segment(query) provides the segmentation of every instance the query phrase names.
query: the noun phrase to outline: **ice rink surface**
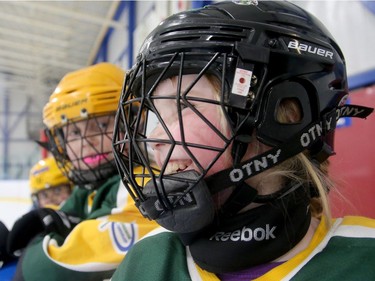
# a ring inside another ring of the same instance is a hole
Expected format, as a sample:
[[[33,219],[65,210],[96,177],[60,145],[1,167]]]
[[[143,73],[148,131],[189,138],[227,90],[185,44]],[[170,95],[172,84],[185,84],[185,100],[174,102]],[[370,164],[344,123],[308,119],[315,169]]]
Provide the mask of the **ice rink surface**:
[[[0,180],[0,219],[10,230],[13,225],[14,221],[32,208],[32,205],[28,183],[28,180]]]

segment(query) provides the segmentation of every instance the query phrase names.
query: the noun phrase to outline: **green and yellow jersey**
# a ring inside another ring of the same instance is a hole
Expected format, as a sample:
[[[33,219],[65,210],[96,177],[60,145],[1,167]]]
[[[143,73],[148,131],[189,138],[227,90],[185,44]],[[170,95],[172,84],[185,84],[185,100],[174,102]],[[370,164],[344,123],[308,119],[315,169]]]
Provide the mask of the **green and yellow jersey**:
[[[121,182],[118,175],[108,179],[98,190],[92,191],[76,188],[61,210],[68,213],[73,213],[84,219],[70,233],[66,238],[56,233],[50,233],[44,236],[39,236],[27,247],[18,264],[15,280],[35,281],[46,280],[64,281],[69,280],[105,280],[109,279],[128,251],[138,240],[159,226],[154,222],[144,218],[135,206],[134,202]]]
[[[344,280],[375,280],[375,220],[362,217],[346,217],[333,220],[333,225],[329,230],[322,219],[308,247],[291,259],[275,267],[260,277],[252,281],[267,281],[284,280],[298,281],[317,280],[321,281]],[[165,232],[154,236],[146,238],[139,242],[128,254],[113,276],[112,281],[143,281],[147,280],[158,281],[172,280],[177,281],[216,281],[220,280],[215,274],[205,271],[195,264],[188,248],[183,245],[176,234],[169,232]]]

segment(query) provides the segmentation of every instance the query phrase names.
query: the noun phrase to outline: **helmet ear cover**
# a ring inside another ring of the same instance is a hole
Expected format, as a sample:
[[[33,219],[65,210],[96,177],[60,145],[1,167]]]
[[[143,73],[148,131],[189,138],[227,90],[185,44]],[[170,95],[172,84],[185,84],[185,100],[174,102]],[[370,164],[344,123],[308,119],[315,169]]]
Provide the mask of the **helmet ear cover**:
[[[274,83],[265,88],[265,93],[260,107],[259,116],[262,116],[262,119],[258,120],[257,132],[257,136],[260,141],[271,146],[275,146],[287,140],[300,131],[315,120],[319,119],[318,113],[319,111],[319,107],[315,88],[306,80],[297,78],[295,79],[285,80],[276,84]],[[284,123],[277,120],[278,110],[282,101],[292,99],[297,102],[300,111],[301,118],[290,123]]]

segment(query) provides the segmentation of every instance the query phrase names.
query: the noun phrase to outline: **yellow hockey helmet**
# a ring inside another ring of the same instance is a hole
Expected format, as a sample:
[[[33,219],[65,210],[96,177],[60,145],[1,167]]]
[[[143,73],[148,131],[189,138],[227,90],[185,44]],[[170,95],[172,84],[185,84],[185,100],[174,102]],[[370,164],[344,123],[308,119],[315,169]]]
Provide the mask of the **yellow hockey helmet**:
[[[29,185],[32,196],[42,190],[61,185],[72,185],[67,177],[63,173],[59,168],[53,156],[48,158],[38,161],[31,169],[29,173]]]
[[[60,82],[50,97],[48,102],[45,106],[43,112],[43,122],[48,128],[61,127],[69,121],[79,121],[93,115],[103,115],[112,112],[116,112],[124,78],[126,73],[114,64],[108,63],[101,63],[66,74]]]
[[[101,63],[66,74],[62,79],[50,97],[49,102],[45,105],[43,113],[43,122],[47,127],[46,134],[49,142],[50,150],[65,174],[75,185],[89,189],[94,189],[110,176],[116,174],[116,168],[113,158],[111,146],[104,145],[112,136],[112,126],[103,130],[103,124],[113,122],[117,109],[126,72],[112,63]],[[82,148],[79,152],[71,148],[71,141],[76,144],[79,138],[81,147],[89,147],[91,155],[82,155]],[[96,130],[87,129],[77,130],[77,123],[87,127],[91,124],[95,124]],[[80,135],[74,140],[68,140],[69,131]],[[88,164],[88,157],[98,162],[94,165]],[[91,141],[94,135],[100,143]]]

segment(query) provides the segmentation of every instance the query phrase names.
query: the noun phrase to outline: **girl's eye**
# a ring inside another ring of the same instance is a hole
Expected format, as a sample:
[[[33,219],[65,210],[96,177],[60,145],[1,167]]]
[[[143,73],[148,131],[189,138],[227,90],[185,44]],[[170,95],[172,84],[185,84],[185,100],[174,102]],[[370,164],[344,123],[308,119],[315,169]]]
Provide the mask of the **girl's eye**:
[[[99,122],[99,124],[98,125],[101,130],[105,131],[108,127],[108,122]]]
[[[40,191],[38,194],[38,198],[41,199],[47,199],[48,197],[47,193],[43,191]]]
[[[60,196],[61,192],[61,190],[54,190],[53,193],[53,195],[58,196]]]
[[[81,131],[79,129],[75,128],[76,129],[70,129],[67,134],[67,139],[70,140],[78,138],[82,137],[81,136]]]

